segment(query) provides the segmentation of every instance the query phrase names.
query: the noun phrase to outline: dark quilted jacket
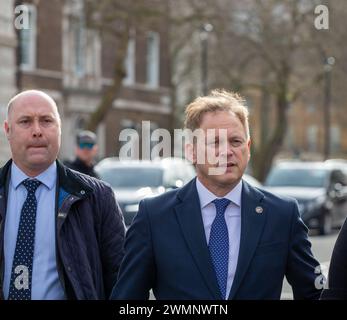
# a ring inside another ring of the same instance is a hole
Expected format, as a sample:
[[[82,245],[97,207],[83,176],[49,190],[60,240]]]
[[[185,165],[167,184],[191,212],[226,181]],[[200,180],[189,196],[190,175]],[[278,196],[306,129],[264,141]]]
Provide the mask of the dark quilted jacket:
[[[57,263],[59,276],[68,299],[107,299],[117,278],[118,269],[123,256],[123,246],[125,230],[121,211],[115,199],[113,191],[109,185],[101,181],[69,169],[57,161],[58,178],[57,183],[56,210],[56,229]],[[4,273],[4,254],[3,250],[4,244],[4,223],[6,215],[7,194],[11,164],[11,159],[0,171],[0,293],[3,298],[2,286]]]

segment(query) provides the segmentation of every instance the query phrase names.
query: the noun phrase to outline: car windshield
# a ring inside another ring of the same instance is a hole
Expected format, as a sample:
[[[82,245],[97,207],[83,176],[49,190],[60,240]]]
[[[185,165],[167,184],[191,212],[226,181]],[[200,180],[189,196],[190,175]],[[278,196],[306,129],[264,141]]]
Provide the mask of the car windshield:
[[[313,187],[320,188],[324,187],[327,177],[328,171],[323,169],[301,168],[274,168],[270,173],[268,177],[265,182],[266,186],[276,187],[278,186],[289,187],[293,186],[298,187]]]
[[[111,168],[101,168],[98,172],[101,179],[111,184],[112,188],[130,188],[153,187],[160,187],[163,183],[163,173],[162,169],[158,168],[146,167],[115,167]]]

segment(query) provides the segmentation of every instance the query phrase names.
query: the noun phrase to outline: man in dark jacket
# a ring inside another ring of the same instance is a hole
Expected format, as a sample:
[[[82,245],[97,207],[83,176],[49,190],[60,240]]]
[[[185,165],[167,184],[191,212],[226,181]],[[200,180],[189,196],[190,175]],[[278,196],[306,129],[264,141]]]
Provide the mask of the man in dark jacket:
[[[74,161],[65,163],[69,168],[96,178],[98,178],[98,176],[94,169],[94,160],[98,152],[98,148],[96,139],[96,135],[93,132],[86,130],[79,132],[76,138],[76,147],[75,151],[76,157]]]
[[[30,299],[49,300],[72,299],[107,299],[115,282],[123,254],[124,225],[121,213],[111,188],[104,183],[94,178],[74,172],[62,165],[57,159],[61,141],[61,122],[55,102],[47,95],[40,91],[31,90],[20,93],[9,102],[4,129],[11,148],[12,158],[0,171],[0,291],[2,299]]]

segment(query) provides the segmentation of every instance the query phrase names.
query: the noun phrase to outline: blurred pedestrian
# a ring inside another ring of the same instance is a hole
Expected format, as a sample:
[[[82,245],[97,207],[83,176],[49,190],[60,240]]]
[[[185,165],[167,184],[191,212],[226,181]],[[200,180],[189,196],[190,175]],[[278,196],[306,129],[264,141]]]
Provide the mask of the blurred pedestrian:
[[[99,178],[97,174],[94,169],[94,162],[98,152],[98,147],[95,133],[86,130],[78,133],[76,140],[75,154],[76,156],[75,160],[71,162],[65,162],[65,165],[72,169],[96,178]]]
[[[321,299],[326,300],[347,300],[347,219],[341,229],[334,247],[330,264],[329,268],[328,283],[328,288],[324,289],[322,294]]]
[[[204,140],[188,142],[187,153],[195,165],[198,177],[182,187],[159,196],[143,200],[140,204],[138,213],[127,233],[125,245],[125,256],[120,268],[119,277],[111,296],[114,299],[148,299],[151,288],[157,299],[196,299],[200,300],[237,299],[280,299],[284,275],[293,288],[294,299],[318,299],[322,290],[315,286],[316,278],[321,275],[315,273],[318,263],[313,257],[306,227],[301,219],[295,200],[282,198],[260,189],[254,188],[241,178],[250,158],[250,139],[248,125],[248,112],[241,99],[238,95],[224,91],[215,90],[210,95],[198,98],[186,108],[186,128],[194,131],[199,128],[204,134]],[[216,155],[218,159],[217,164],[212,160]],[[198,161],[200,153],[204,157]]]
[[[122,216],[111,188],[99,180],[70,170],[58,161],[57,157],[61,143],[61,121],[56,104],[51,97],[41,91],[31,90],[16,95],[9,103],[4,128],[11,149],[12,157],[0,171],[0,246],[1,250],[0,267],[2,274],[0,278],[0,294],[2,298],[13,300],[21,300],[102,299],[108,297],[116,280],[118,270],[123,254],[124,226]]]

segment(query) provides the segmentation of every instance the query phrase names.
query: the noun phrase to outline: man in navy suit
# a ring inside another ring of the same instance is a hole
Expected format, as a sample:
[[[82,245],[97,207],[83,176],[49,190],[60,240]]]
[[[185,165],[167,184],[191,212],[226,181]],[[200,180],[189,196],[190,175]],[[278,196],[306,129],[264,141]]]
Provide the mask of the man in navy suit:
[[[224,91],[215,90],[208,96],[198,98],[187,107],[185,126],[193,132],[198,128],[204,135],[204,139],[199,142],[192,140],[186,146],[187,155],[196,166],[197,178],[181,188],[141,202],[138,213],[128,231],[125,246],[125,256],[120,268],[118,280],[111,295],[112,299],[148,299],[151,288],[157,299],[201,299],[205,300],[234,299],[280,299],[283,280],[285,275],[292,288],[295,299],[318,299],[321,291],[319,264],[313,257],[306,227],[300,217],[297,204],[294,200],[281,198],[270,193],[253,187],[241,179],[250,158],[250,140],[248,124],[248,112],[241,99],[238,95]]]

